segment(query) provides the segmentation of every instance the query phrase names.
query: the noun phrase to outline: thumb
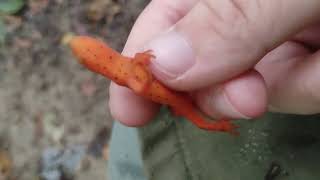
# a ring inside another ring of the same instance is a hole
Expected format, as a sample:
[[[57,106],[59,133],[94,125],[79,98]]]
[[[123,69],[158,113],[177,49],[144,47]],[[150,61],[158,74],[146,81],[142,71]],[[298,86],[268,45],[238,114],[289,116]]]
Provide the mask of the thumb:
[[[197,3],[194,8],[172,27],[164,33],[149,43],[145,48],[153,50],[156,57],[151,64],[151,68],[157,78],[167,85],[178,90],[193,90],[209,86],[209,85],[221,82],[240,74],[252,68],[266,53],[282,43],[305,27],[317,21],[320,15],[320,0],[314,0],[303,1],[299,0],[275,0],[263,1],[251,0],[247,1],[243,0],[229,0],[225,1],[203,0]]]

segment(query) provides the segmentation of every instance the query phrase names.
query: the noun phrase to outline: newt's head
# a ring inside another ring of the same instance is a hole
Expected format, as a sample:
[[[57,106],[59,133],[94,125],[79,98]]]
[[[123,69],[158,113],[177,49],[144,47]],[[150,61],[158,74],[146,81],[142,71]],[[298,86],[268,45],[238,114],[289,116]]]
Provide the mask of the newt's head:
[[[103,42],[100,40],[86,36],[74,36],[69,43],[73,53],[77,58],[78,62],[82,64],[91,70],[96,72],[101,70],[101,63],[102,65],[105,60],[106,62],[111,55],[113,57],[119,55],[118,53],[109,47]]]

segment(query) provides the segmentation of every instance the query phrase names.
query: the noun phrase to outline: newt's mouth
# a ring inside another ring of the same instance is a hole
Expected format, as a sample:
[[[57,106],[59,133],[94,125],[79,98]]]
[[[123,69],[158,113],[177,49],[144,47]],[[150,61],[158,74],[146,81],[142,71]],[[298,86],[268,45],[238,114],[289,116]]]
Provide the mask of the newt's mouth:
[[[72,49],[72,52],[76,58],[75,59],[79,62],[77,63],[84,64],[85,60],[85,58],[81,57],[76,50]]]

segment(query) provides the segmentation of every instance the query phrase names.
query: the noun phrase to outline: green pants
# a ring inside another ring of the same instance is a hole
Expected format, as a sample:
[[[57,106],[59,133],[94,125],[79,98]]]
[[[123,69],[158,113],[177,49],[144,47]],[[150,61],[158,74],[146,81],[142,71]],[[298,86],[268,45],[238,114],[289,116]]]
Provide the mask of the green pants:
[[[235,122],[240,126],[240,136],[235,137],[228,134],[222,133],[208,132],[197,128],[187,121],[181,118],[174,118],[164,109],[154,122],[145,127],[141,128],[128,128],[115,122],[111,142],[110,158],[108,168],[109,180],[320,180],[320,121],[319,116],[303,116],[272,114],[267,114],[263,117],[253,121],[240,120]]]

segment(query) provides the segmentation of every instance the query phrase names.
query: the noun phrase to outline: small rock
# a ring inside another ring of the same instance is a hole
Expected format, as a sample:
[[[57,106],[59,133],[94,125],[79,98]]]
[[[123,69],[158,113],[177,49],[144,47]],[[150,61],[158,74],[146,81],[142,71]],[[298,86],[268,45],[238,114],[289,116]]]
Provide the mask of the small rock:
[[[65,149],[51,148],[46,149],[43,153],[41,159],[40,164],[41,170],[40,174],[42,179],[45,180],[61,180],[62,178],[66,180],[70,180],[74,179],[76,172],[80,170],[82,166],[82,163],[86,156],[86,147],[81,145],[76,145],[78,146],[73,146]]]

